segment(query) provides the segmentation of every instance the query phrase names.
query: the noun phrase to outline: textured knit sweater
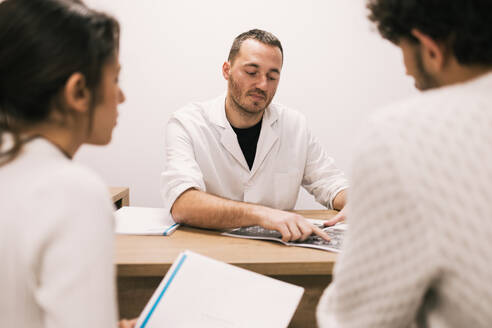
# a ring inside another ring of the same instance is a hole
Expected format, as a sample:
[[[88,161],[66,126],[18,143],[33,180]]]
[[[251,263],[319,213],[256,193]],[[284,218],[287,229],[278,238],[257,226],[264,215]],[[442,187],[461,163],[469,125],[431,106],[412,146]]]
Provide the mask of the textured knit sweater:
[[[113,262],[113,209],[107,189],[93,173],[69,160],[55,146],[40,138],[27,143],[18,157],[0,169],[0,327],[45,328],[79,328],[96,327],[105,328],[116,327],[116,304]]]
[[[376,118],[372,127],[362,143],[353,163],[352,186],[349,196],[349,228],[343,250],[335,269],[333,282],[322,296],[318,309],[318,320],[320,327],[474,327],[492,327],[492,74],[488,74],[471,81],[426,92],[410,100],[390,108]]]

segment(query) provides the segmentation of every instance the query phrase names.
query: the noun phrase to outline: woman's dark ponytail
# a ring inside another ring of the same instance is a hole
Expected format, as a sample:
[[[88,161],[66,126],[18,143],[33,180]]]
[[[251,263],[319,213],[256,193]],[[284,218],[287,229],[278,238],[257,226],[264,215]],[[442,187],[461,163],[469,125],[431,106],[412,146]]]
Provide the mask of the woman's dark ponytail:
[[[0,56],[0,164],[8,162],[15,158],[22,148],[21,132],[23,127],[31,126],[48,120],[53,110],[64,112],[56,98],[71,75],[78,72],[83,74],[93,97],[90,110],[91,118],[94,106],[98,99],[103,65],[117,54],[119,43],[119,24],[115,19],[105,14],[89,9],[80,0],[6,0],[0,2]]]

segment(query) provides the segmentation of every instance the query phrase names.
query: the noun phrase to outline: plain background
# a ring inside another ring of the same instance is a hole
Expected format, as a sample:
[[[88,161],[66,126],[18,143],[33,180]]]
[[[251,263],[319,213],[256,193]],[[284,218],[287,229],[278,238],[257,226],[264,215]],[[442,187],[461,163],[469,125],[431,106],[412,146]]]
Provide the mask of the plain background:
[[[105,147],[84,146],[76,156],[76,160],[90,166],[111,186],[128,186],[130,190],[130,204],[136,206],[161,207],[160,188],[160,174],[165,163],[164,146],[164,130],[170,114],[191,101],[200,101],[215,97],[226,90],[226,83],[221,74],[221,66],[226,59],[233,40],[238,34],[253,28],[259,28],[272,32],[281,40],[284,50],[284,63],[279,86],[274,100],[304,113],[314,134],[349,178],[352,151],[362,130],[370,117],[379,108],[414,94],[413,80],[405,75],[400,49],[382,39],[367,18],[364,0],[306,0],[302,1],[270,0],[235,1],[231,0],[184,0],[178,1],[156,0],[85,0],[89,6],[106,11],[118,19],[122,27],[120,58],[122,68],[120,84],[128,100],[118,108],[120,113],[111,144]],[[302,189],[296,208],[303,209],[322,208]]]

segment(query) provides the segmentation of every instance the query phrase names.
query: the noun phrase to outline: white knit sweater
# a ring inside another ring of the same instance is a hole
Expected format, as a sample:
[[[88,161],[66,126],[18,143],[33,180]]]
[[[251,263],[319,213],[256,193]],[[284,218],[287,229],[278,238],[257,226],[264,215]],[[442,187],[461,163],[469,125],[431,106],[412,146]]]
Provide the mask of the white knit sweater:
[[[26,144],[21,155],[11,163],[0,167],[0,327],[45,328],[77,328],[98,327],[105,328],[116,327],[116,305],[113,260],[113,209],[107,189],[93,173],[69,160],[55,147],[40,137]]]
[[[469,82],[426,92],[410,100],[390,108],[377,118],[361,146],[354,161],[349,203],[349,229],[341,255],[335,269],[334,281],[324,293],[318,307],[318,320],[320,327],[474,327],[492,327],[492,73]]]

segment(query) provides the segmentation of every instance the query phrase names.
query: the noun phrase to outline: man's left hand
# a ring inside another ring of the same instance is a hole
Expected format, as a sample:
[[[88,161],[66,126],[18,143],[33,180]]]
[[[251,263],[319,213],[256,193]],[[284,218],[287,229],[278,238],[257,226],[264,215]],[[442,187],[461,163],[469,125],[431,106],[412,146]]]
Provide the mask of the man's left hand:
[[[347,212],[346,208],[348,208],[345,206],[332,218],[323,223],[325,227],[330,226],[332,226],[340,222],[341,222],[345,221]]]

